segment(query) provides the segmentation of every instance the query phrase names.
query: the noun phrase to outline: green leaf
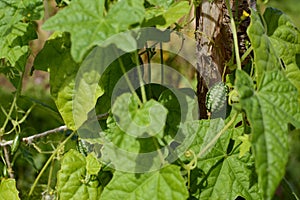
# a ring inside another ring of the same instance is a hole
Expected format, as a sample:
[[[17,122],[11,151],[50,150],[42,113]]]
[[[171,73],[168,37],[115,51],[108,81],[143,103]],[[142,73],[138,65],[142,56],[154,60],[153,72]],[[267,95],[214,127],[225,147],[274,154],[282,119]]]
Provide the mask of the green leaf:
[[[296,54],[299,54],[300,48],[300,39],[299,37],[300,33],[298,29],[292,23],[288,17],[284,13],[277,9],[268,7],[265,11],[263,16],[266,22],[267,27],[267,34],[272,44],[275,48],[275,50],[279,57],[282,58],[285,64],[288,65],[292,63],[296,63]]]
[[[75,79],[79,66],[72,58],[70,54],[70,43],[68,35],[60,33],[55,33],[57,34],[47,41],[43,49],[39,53],[36,58],[34,63],[35,69],[46,70],[50,70],[50,78],[51,94],[62,117],[65,123],[70,129],[75,130],[75,125],[73,117],[72,108],[73,93],[75,86]]]
[[[69,152],[65,154],[62,160],[61,164],[61,168],[58,174],[57,188],[58,194],[60,199],[88,199],[94,200],[98,199],[101,192],[101,188],[99,184],[94,185],[94,181],[89,182],[86,178],[88,176],[86,168],[86,162],[85,157],[78,152],[74,150],[70,150]]]
[[[173,89],[168,89],[162,92],[158,100],[165,108],[167,108],[168,112],[165,129],[165,134],[169,134],[173,139],[175,137],[178,131],[180,123],[183,123],[197,119],[198,112],[197,105],[198,107],[197,102],[195,94],[193,90],[185,88],[181,89],[177,89],[171,88]]]
[[[19,193],[16,187],[16,183],[14,179],[4,179],[1,181],[0,188],[0,199],[3,200],[20,200],[18,193]]]
[[[97,159],[95,154],[94,153],[90,153],[86,158],[86,165],[87,173],[91,175],[97,175],[101,168],[101,164],[100,163]]]
[[[269,72],[265,72],[262,77],[261,85],[258,91],[254,91],[251,78],[244,71],[236,70],[236,85],[240,98],[240,102],[247,115],[252,129],[252,144],[254,150],[256,169],[258,176],[258,182],[263,194],[264,199],[271,199],[285,172],[285,168],[288,158],[288,148],[287,135],[288,129],[287,125],[289,122],[298,126],[300,121],[296,117],[299,111],[299,107],[297,99],[297,91],[284,75],[281,71]]]
[[[173,2],[173,0],[148,0],[149,3],[157,7],[159,7],[168,8]]]
[[[112,108],[113,117],[109,117],[107,120],[107,129],[100,134],[103,138],[105,140],[103,148],[101,150],[101,160],[117,170],[141,173],[142,172],[155,170],[161,166],[166,156],[165,149],[159,147],[158,144],[157,138],[162,136],[167,110],[159,103],[153,100],[146,102],[139,110],[137,102],[130,94],[126,93],[118,97]]]
[[[299,60],[300,54],[300,32],[295,25],[293,25],[290,19],[282,12],[276,9],[268,7],[265,11],[263,16],[264,16],[267,27],[269,37],[271,42],[274,47],[277,54],[282,60],[286,68],[286,73],[287,77],[297,88],[299,94],[298,99],[300,103],[300,68],[299,70],[300,64]]]
[[[167,28],[172,24],[176,22],[185,15],[187,15],[189,11],[190,7],[188,1],[180,1],[173,4],[169,7],[167,11],[163,13],[164,20],[166,21],[164,25],[158,25],[157,28]]]
[[[109,117],[107,120],[107,124],[108,128],[109,129],[105,130],[105,134],[108,140],[113,143],[116,147],[129,152],[134,152],[138,153],[141,149],[143,149],[143,151],[146,151],[146,148],[142,148],[137,138],[132,136],[133,135],[126,134],[126,132],[122,131],[116,122],[113,118],[114,117]],[[152,142],[150,146],[149,144],[149,147],[154,145]],[[103,149],[104,153],[106,150],[107,149]],[[111,162],[115,162],[118,160],[114,159],[116,160]],[[156,148],[152,148],[153,151]],[[148,139],[146,138],[141,138],[144,139]],[[107,145],[109,144],[105,144],[103,145]]]
[[[35,69],[50,70],[50,78],[51,94],[55,101],[57,107],[65,123],[69,129],[76,130],[88,119],[88,112],[94,108],[97,99],[103,92],[98,84],[100,77],[98,70],[94,70],[95,65],[91,65],[90,70],[82,71],[79,70],[79,65],[73,59],[70,53],[70,47],[71,45],[69,35],[65,33],[56,32],[46,43],[43,49],[37,56],[34,63]],[[80,82],[76,77],[79,72],[80,74]],[[76,79],[80,84],[79,86],[75,85]],[[77,98],[75,104],[74,101],[75,97]],[[90,100],[92,96],[94,99]]]
[[[298,101],[300,104],[300,70],[298,66],[299,65],[296,65],[292,63],[293,64],[288,65],[286,68],[286,69],[285,73],[287,77],[291,82],[298,90]]]
[[[4,58],[8,60],[12,66],[16,66],[21,72],[25,67],[26,61],[29,54],[29,41],[38,38],[35,31],[36,25],[30,20],[36,20],[42,18],[43,4],[41,1],[37,0],[32,1],[30,0],[19,1],[17,0],[5,0],[0,2],[0,16],[1,20],[0,25],[0,58]]]
[[[227,155],[225,158],[226,152],[222,152],[224,153],[223,158],[217,157],[212,157],[202,160],[198,165],[199,169],[206,168],[207,163],[205,161],[214,160],[215,164],[210,166],[209,170],[202,172],[207,176],[201,183],[204,185],[200,185],[200,200],[219,199],[235,199],[240,196],[246,199],[253,199],[257,200],[262,199],[259,194],[257,185],[253,179],[253,176],[255,173],[253,169],[253,163],[250,159],[249,153],[245,158],[240,159],[238,154]]]
[[[178,131],[181,120],[181,114],[180,105],[178,100],[172,90],[166,90],[159,96],[159,100],[158,100],[168,111],[165,128],[165,133],[169,134],[173,137],[177,132]],[[177,91],[178,93],[180,92],[178,91]]]
[[[259,85],[262,78],[263,72],[265,71],[269,71],[276,70],[280,69],[281,65],[280,61],[274,48],[266,31],[266,27],[264,27],[264,23],[262,22],[258,12],[251,10],[251,22],[247,30],[248,35],[252,45],[254,54],[255,72],[256,79]]]
[[[139,138],[144,137],[154,136],[162,131],[164,127],[166,120],[167,114],[167,110],[163,105],[152,99],[147,102],[140,108],[133,96],[129,93],[126,93],[117,98],[112,108],[112,112],[119,126],[122,130],[128,134]]]
[[[72,45],[71,54],[75,61],[80,62],[83,58],[86,52],[92,47],[96,45],[100,45],[107,39],[112,36],[128,29],[132,25],[141,23],[144,17],[144,10],[143,1],[139,0],[122,0],[112,5],[108,11],[105,10],[105,0],[88,1],[82,0],[73,0],[70,4],[56,15],[48,20],[43,26],[43,29],[48,30],[57,30],[69,32],[71,33],[71,37]],[[118,46],[120,44],[115,40],[111,40]]]
[[[100,56],[102,60],[100,66],[108,66],[102,74],[100,80],[99,84],[100,88],[105,92],[98,100],[96,107],[97,113],[104,113],[111,109],[111,102],[113,97],[113,92],[123,91],[130,91],[127,83],[125,82],[122,70],[121,70],[119,61],[122,62],[127,73],[131,69],[133,70],[127,74],[133,84],[138,83],[137,77],[136,68],[133,68],[137,65],[132,61],[131,54],[111,56],[115,54],[109,49],[99,48],[99,53],[97,52],[94,57],[98,60]],[[118,58],[117,61],[113,59]],[[120,78],[123,76],[123,79]],[[98,69],[99,71],[99,66]]]
[[[224,120],[220,118],[216,118],[216,119],[187,122],[184,126],[185,127],[186,127],[184,131],[187,132],[191,132],[186,134],[187,135],[196,134],[195,138],[189,148],[189,149],[193,151],[197,154],[204,148],[208,145],[215,136],[224,126]],[[227,147],[228,146],[231,135],[231,133],[227,132],[225,132],[216,142],[215,144],[210,147],[207,151],[202,154],[200,160],[213,157],[221,159],[220,158],[224,157],[224,153],[226,153]],[[211,159],[213,160],[207,161],[207,165],[208,167],[214,165],[216,161],[216,159]],[[205,170],[207,169],[202,169]]]
[[[145,20],[143,24],[144,27],[155,26],[158,28],[167,28],[171,25],[177,22],[181,18],[185,15],[188,14],[190,7],[188,1],[182,1],[176,2],[172,4],[169,6],[167,6],[167,1],[163,1],[166,3],[162,4],[159,2],[155,2],[160,5],[158,6],[160,7],[152,7],[148,9],[145,15]]]
[[[242,136],[239,136],[238,138],[241,142],[242,140],[242,143],[240,147],[240,149],[239,158],[243,157],[247,152],[250,152],[251,144],[249,137],[250,136],[246,134]]]
[[[111,181],[105,188],[100,198],[104,200],[113,199],[117,199],[140,200],[140,199],[147,200],[180,199],[186,199],[188,196],[188,192],[185,185],[185,181],[180,173],[180,169],[178,166],[170,165],[157,171],[142,174],[138,174],[127,173],[116,171]]]
[[[218,140],[215,144],[204,153],[202,154],[197,163],[197,168],[191,171],[190,195],[198,199],[234,199],[238,196],[242,196],[246,199],[260,199],[257,189],[256,180],[251,177],[256,173],[248,167],[254,166],[254,162],[250,158],[249,154],[239,159],[238,149],[228,154],[230,139],[237,128],[233,128],[226,131]],[[190,128],[185,130],[196,135],[189,149],[199,156],[199,152],[210,143],[212,139],[224,126],[224,121],[218,117],[217,119],[194,121],[185,126]],[[181,159],[186,162],[187,158],[182,157]]]

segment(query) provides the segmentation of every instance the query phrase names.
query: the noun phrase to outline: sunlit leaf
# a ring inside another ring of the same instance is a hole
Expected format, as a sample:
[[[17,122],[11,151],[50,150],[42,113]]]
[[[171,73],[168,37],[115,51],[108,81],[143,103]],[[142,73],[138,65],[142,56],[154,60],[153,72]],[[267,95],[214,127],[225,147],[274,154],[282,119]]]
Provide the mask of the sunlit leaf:
[[[192,196],[198,199],[234,199],[240,196],[244,197],[246,199],[261,199],[258,190],[257,185],[253,179],[254,173],[254,162],[250,158],[250,154],[248,154],[242,158],[239,158],[238,149],[233,152],[228,152],[228,146],[230,142],[230,139],[235,129],[229,129],[205,152],[199,157],[197,164],[197,168],[191,171],[191,175],[190,192]],[[185,129],[189,132],[197,134],[192,144],[189,149],[193,151],[197,155],[209,144],[217,133],[224,127],[224,123],[222,119],[214,119],[210,120],[204,120],[196,121],[188,124],[189,129]],[[182,157],[181,159],[185,160],[186,158]]]
[[[240,147],[240,149],[239,158],[243,157],[246,153],[250,151],[251,145],[251,143],[249,139],[249,135],[244,134],[246,135],[240,136],[238,138],[241,142],[242,140],[242,143]]]
[[[90,153],[86,158],[86,165],[87,173],[91,175],[97,175],[101,168],[101,165],[97,159],[95,154],[94,153]]]
[[[170,165],[157,171],[141,174],[137,174],[127,173],[116,171],[111,181],[105,188],[101,196],[103,200],[117,199],[140,200],[140,199],[147,200],[176,199],[185,199],[188,197],[188,193],[187,189],[185,185],[185,181],[180,173],[180,169],[178,166]]]
[[[163,130],[166,121],[167,111],[164,106],[157,102],[152,99],[145,103],[140,108],[134,98],[130,93],[126,93],[117,98],[112,108],[112,113],[116,120],[120,128],[126,133],[132,135],[136,137],[146,137],[153,136],[157,134]]]
[[[16,187],[16,181],[13,179],[3,179],[2,181],[1,179],[0,190],[0,199],[3,200],[20,200],[18,193],[19,193]]]
[[[103,0],[88,1],[82,0],[73,0],[70,4],[56,15],[48,20],[43,26],[43,29],[50,30],[57,30],[69,32],[71,33],[71,39],[72,43],[71,54],[74,60],[77,62],[81,61],[87,51],[92,47],[96,45],[100,45],[107,39],[112,36],[128,29],[132,25],[137,24],[142,22],[144,15],[144,10],[143,1],[139,0],[121,0],[112,5],[108,11],[105,10],[105,1]],[[113,40],[118,47],[119,43]]]
[[[168,2],[166,1],[163,3],[155,1],[155,5],[156,4],[160,5],[157,7],[152,7],[148,9],[145,15],[145,21],[142,26],[155,26],[158,28],[167,28],[171,25],[177,22],[181,18],[187,14],[188,14],[189,10],[190,7],[188,2],[186,1],[181,1],[168,5]]]
[[[61,168],[58,173],[58,177],[57,188],[60,199],[86,199],[97,200],[101,192],[101,188],[99,184],[94,185],[93,180],[88,180],[87,178],[88,176],[86,168],[86,161],[85,157],[78,152],[74,150],[70,150],[69,152],[65,154],[61,163]]]
[[[285,172],[285,168],[288,158],[287,125],[289,122],[299,126],[300,121],[296,115],[299,111],[299,107],[297,99],[297,90],[288,80],[281,71],[269,72],[265,72],[261,82],[261,85],[258,91],[254,91],[252,80],[245,72],[238,70],[236,73],[236,86],[240,96],[240,102],[247,115],[252,129],[252,139],[251,143],[254,148],[255,162],[258,175],[258,180],[259,186],[262,190],[264,199],[271,199]]]
[[[0,2],[0,16],[1,20],[0,25],[0,58],[4,58],[8,60],[12,66],[16,66],[21,72],[25,67],[26,61],[29,54],[29,41],[38,37],[35,31],[36,25],[31,20],[37,20],[41,18],[43,14],[43,3],[38,0],[29,1],[31,0],[17,1],[19,0],[4,0]],[[26,58],[22,58],[23,55]]]

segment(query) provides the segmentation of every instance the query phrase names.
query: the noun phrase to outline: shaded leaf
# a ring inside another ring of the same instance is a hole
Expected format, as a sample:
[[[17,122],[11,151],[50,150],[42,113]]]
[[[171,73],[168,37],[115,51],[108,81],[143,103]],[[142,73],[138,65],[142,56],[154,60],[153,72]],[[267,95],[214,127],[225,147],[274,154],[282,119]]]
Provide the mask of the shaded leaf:
[[[254,54],[255,71],[255,75],[258,83],[259,85],[264,71],[269,71],[276,70],[280,69],[281,66],[280,61],[274,48],[266,31],[266,27],[264,27],[264,23],[262,22],[258,12],[251,10],[251,22],[247,30],[247,33],[250,39]]]
[[[100,88],[105,92],[98,100],[96,107],[97,113],[104,113],[111,109],[111,105],[115,98],[125,92],[129,92],[130,90],[127,83],[124,78],[119,62],[122,62],[129,78],[134,87],[138,87],[139,83],[137,73],[137,68],[133,68],[137,65],[132,61],[131,54],[124,54],[120,53],[115,56],[110,56],[115,54],[109,50],[111,49],[99,48],[99,54],[98,51],[95,55],[95,59],[100,57],[103,58],[98,65],[101,66],[108,66],[102,74],[100,78],[99,84]],[[114,60],[115,57],[118,60]],[[113,57],[110,59],[108,58]],[[99,68],[98,69],[100,72]]]
[[[158,100],[165,108],[167,108],[168,112],[165,129],[165,134],[169,134],[172,138],[175,137],[178,131],[180,123],[183,123],[197,119],[198,111],[197,106],[198,108],[196,97],[194,91],[191,89],[184,88],[180,89],[176,89],[172,88],[173,89],[168,89],[162,92]]]
[[[299,103],[300,101],[300,64],[299,60],[300,54],[300,32],[295,25],[293,25],[290,19],[282,12],[276,9],[268,7],[265,11],[263,16],[264,16],[267,27],[267,33],[269,37],[271,42],[274,47],[277,54],[282,60],[286,68],[286,73],[287,77],[297,88],[299,93],[298,97]]]

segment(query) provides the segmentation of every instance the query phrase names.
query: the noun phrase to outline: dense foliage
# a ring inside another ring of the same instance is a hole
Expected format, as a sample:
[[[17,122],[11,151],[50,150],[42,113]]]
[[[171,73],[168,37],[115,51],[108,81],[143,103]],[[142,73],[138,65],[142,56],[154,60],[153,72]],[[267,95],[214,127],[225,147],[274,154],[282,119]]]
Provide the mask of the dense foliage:
[[[183,34],[189,23],[188,15],[194,5],[188,1],[158,0],[122,0],[118,1],[100,0],[89,0],[56,1],[59,8],[58,13],[44,22],[42,29],[53,32],[35,59],[31,72],[41,70],[50,73],[49,85],[52,99],[22,91],[23,79],[27,72],[26,66],[31,50],[29,43],[37,37],[37,20],[43,19],[44,5],[41,0],[1,0],[0,5],[0,70],[10,81],[16,90],[12,93],[1,96],[0,103],[1,174],[0,199],[172,199],[297,199],[297,195],[284,177],[290,150],[290,138],[300,135],[300,32],[286,15],[274,8],[268,8],[262,13],[253,9],[249,17],[251,21],[247,33],[250,40],[245,55],[241,55],[241,59],[250,59],[246,66],[241,66],[239,59],[229,65],[230,72],[224,77],[222,82],[210,88],[207,98],[207,108],[212,118],[198,121],[197,100],[193,87],[172,87],[165,78],[175,69],[166,66],[160,68],[160,81],[151,81],[151,63],[157,59],[162,63],[169,54],[162,44],[171,42],[173,33],[183,40],[194,40]],[[238,25],[241,19],[236,19],[232,26]]]

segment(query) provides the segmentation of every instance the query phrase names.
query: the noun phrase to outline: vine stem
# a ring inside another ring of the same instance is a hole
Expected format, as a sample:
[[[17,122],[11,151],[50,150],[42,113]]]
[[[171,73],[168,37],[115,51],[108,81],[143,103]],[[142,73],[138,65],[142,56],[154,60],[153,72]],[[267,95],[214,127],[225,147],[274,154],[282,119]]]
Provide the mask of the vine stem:
[[[139,106],[142,106],[143,104],[142,102],[135,91],[135,90],[126,72],[125,66],[124,66],[123,62],[120,57],[118,57],[118,61],[121,69],[123,73],[128,86],[131,92],[134,96],[138,102]],[[118,55],[117,50],[115,50],[116,54],[117,55]]]
[[[162,42],[159,43],[160,47],[160,58],[161,64],[160,62],[161,66],[161,84],[164,84],[164,64],[163,51]]]
[[[50,192],[51,186],[51,181],[53,173],[54,163],[54,159],[53,161],[52,159],[51,164],[48,177],[47,190],[48,194]]]
[[[8,147],[3,147],[4,154],[5,160],[7,166],[7,170],[10,178],[14,178],[14,176],[11,162],[10,161],[9,154],[7,148]]]
[[[69,139],[73,137],[76,132],[75,131],[73,132],[58,146],[49,158],[41,170],[34,182],[30,190],[29,195],[30,196],[31,196],[38,182],[42,175],[45,171],[50,163],[51,163],[55,156],[59,151],[66,143]]]
[[[147,56],[147,60],[148,64],[147,62],[148,72],[148,83],[151,83],[151,63],[150,54],[148,48],[149,50],[148,44],[146,41],[145,46],[145,47],[147,51],[146,52]]]
[[[3,124],[1,128],[0,129],[0,136],[4,135],[5,129],[8,123],[11,118],[12,113],[15,107],[17,102],[17,98],[18,98],[20,93],[21,93],[23,77],[23,73],[21,73],[20,81],[19,81],[17,89],[15,93],[13,101],[10,107],[9,111]]]
[[[9,120],[14,108],[16,104],[17,95],[15,95],[9,111],[4,122],[2,127],[0,129],[0,134],[3,135],[4,135],[4,132]]]
[[[238,41],[236,27],[233,15],[231,10],[231,6],[230,5],[229,0],[226,0],[226,6],[229,13],[231,25],[233,37],[234,42],[234,46],[235,54],[237,65],[237,69],[241,70],[242,69],[241,66],[241,61],[239,53],[239,50]]]
[[[58,127],[57,127],[53,129],[42,132],[37,134],[22,138],[22,140],[21,141],[26,143],[28,144],[32,144],[33,140],[47,136],[47,135],[63,131],[67,131],[68,129],[69,128],[65,125],[63,125]],[[14,140],[11,140],[7,141],[0,141],[0,147],[9,146],[7,145],[12,145],[13,141]],[[99,120],[106,118],[109,114],[110,113],[103,113],[105,114],[100,114],[96,116],[96,119]]]
[[[250,46],[247,50],[242,56],[241,58],[241,62],[243,62],[249,55],[252,51],[253,50],[253,46]]]
[[[148,102],[147,101],[147,99],[144,85],[143,81],[142,74],[141,70],[140,65],[138,54],[139,53],[135,52],[135,58],[137,66],[138,74],[139,82],[141,87],[142,101],[144,103]]]
[[[239,113],[235,113],[235,114],[231,119],[215,137],[200,151],[197,156],[199,158],[209,149],[214,145],[217,140],[221,137],[223,133],[225,133],[235,121],[236,120],[238,115],[239,115]]]

